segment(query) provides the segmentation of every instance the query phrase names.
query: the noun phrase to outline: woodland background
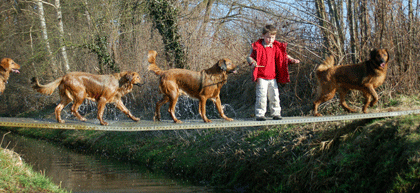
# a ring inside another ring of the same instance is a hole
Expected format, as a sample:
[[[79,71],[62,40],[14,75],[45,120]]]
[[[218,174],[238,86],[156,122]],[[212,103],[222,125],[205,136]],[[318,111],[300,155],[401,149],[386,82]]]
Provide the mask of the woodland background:
[[[247,118],[253,116],[255,96],[254,84],[251,79],[251,68],[244,63],[250,49],[250,44],[260,38],[262,26],[273,23],[279,29],[277,40],[288,43],[288,54],[300,60],[301,64],[289,65],[291,82],[280,89],[283,116],[309,115],[316,92],[315,68],[328,55],[332,54],[340,64],[360,62],[366,60],[371,49],[376,48],[386,48],[391,56],[386,82],[379,88],[380,104],[391,103],[393,97],[400,94],[409,95],[417,95],[419,86],[420,32],[419,0],[269,0],[265,1],[251,0],[102,0],[95,1],[80,0],[0,0],[0,58],[9,57],[21,65],[21,74],[12,74],[5,92],[0,97],[0,116],[15,116],[54,108],[59,99],[57,92],[51,96],[45,96],[35,93],[30,86],[30,77],[39,76],[41,84],[48,82],[71,71],[83,71],[98,74],[105,74],[129,70],[138,71],[144,78],[145,84],[124,97],[127,107],[137,116],[143,119],[152,119],[155,103],[160,98],[157,77],[147,71],[146,52],[151,49],[158,50],[157,64],[164,69],[175,68],[185,68],[198,71],[209,67],[223,57],[229,58],[241,67],[239,74],[229,76],[227,84],[223,87],[221,97],[227,115],[234,118]],[[186,99],[178,103],[178,118],[199,118],[196,102]],[[335,98],[321,106],[321,112],[337,113],[340,109]],[[360,107],[363,97],[357,92],[351,92],[349,99],[351,105]],[[86,102],[81,111],[88,114],[96,110],[95,103]],[[111,108],[107,108],[106,119],[125,117]],[[209,104],[209,118],[218,118],[213,106]],[[163,118],[171,119],[162,109]]]

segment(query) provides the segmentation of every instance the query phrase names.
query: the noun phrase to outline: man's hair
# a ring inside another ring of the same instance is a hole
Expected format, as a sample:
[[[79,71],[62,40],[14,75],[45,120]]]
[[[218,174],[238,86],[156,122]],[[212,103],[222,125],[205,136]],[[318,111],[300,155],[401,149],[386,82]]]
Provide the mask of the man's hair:
[[[277,31],[277,29],[272,25],[265,25],[267,26],[263,27],[262,34],[264,35],[268,33],[270,34],[268,35],[276,35]]]

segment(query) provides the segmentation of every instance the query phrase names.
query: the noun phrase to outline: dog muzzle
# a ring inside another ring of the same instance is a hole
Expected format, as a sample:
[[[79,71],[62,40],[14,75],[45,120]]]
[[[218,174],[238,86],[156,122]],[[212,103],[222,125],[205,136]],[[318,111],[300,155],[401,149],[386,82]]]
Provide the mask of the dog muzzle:
[[[234,74],[238,73],[239,67],[237,67],[234,69],[227,72],[230,73],[234,73]]]

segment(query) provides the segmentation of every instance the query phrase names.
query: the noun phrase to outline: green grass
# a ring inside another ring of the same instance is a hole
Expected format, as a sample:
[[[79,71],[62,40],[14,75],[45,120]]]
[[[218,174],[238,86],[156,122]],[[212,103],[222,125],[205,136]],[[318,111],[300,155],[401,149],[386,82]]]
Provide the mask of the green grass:
[[[87,152],[96,153],[144,165],[155,171],[162,171],[176,178],[181,178],[197,184],[211,185],[218,191],[277,192],[335,192],[420,192],[420,115],[410,115],[398,117],[382,119],[319,123],[265,127],[175,131],[137,132],[69,131],[38,129],[18,129],[14,131],[23,134],[56,141],[72,148]],[[406,104],[406,101],[417,101],[413,98],[402,97],[394,104]]]
[[[42,174],[32,171],[31,167],[21,162],[17,154],[11,151],[0,148],[0,192],[67,192],[67,190],[61,189]]]
[[[321,123],[274,127],[250,128],[233,131],[228,129],[212,129],[204,131],[192,131],[178,132],[174,131],[156,132],[125,132],[63,131],[40,129],[19,129],[19,133],[24,133],[39,137],[44,136],[52,137],[68,146],[76,148],[85,147],[83,151],[97,152],[117,158],[143,164],[154,170],[162,170],[177,178],[182,178],[194,183],[209,184],[221,190],[245,189],[250,192],[302,191],[306,189],[322,192],[389,192],[416,187],[420,185],[418,168],[420,147],[419,133],[420,115],[410,115],[391,119],[367,120],[351,122]]]

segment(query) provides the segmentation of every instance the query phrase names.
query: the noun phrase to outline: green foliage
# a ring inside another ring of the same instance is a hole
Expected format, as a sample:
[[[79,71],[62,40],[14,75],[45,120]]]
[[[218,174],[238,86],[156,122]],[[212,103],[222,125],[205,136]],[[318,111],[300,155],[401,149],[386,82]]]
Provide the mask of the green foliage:
[[[254,128],[197,130],[185,131],[127,132],[68,131],[40,129],[20,129],[19,132],[57,141],[65,145],[81,150],[100,154],[145,165],[155,171],[164,171],[176,178],[182,178],[198,184],[212,185],[218,191],[275,192],[336,192],[408,192],[419,189],[420,183],[420,130],[420,115],[410,115],[399,117],[384,119],[308,124]]]
[[[178,33],[178,21],[177,19],[178,15],[178,11],[174,5],[175,1],[171,0],[148,0],[147,3],[150,17],[151,17],[154,24],[163,38],[167,58],[172,58],[176,68],[184,68],[186,58],[183,47],[180,42],[181,37]]]
[[[115,62],[114,58],[108,51],[108,45],[107,36],[103,35],[99,35],[97,34],[93,43],[83,45],[87,48],[92,52],[96,54],[99,64],[99,73],[104,75],[107,71],[107,69],[109,69],[113,72],[120,72],[120,70],[118,66]]]
[[[389,103],[384,104],[384,107],[389,107],[398,106],[400,102],[399,100],[391,99],[387,102]]]
[[[420,187],[419,183],[420,179],[420,165],[417,161],[417,163],[410,166],[410,167],[400,174],[398,174],[395,180],[391,191],[388,191],[392,193],[397,192],[418,192],[420,191]]]

